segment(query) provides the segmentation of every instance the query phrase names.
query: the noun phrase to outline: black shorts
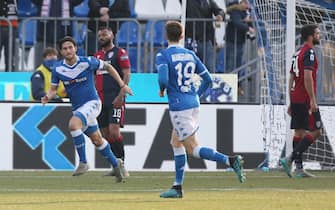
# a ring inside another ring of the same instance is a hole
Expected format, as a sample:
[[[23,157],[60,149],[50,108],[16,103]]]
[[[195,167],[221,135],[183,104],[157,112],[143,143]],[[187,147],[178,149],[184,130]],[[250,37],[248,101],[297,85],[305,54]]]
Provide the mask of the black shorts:
[[[108,127],[109,124],[119,124],[122,129],[124,126],[124,120],[125,104],[123,103],[122,107],[117,109],[113,107],[113,105],[109,107],[106,107],[102,106],[102,110],[100,114],[97,119],[99,124],[100,129],[101,128],[105,128]]]
[[[319,110],[310,114],[309,111],[309,105],[305,103],[292,103],[291,106],[291,129],[302,129],[312,131],[317,130],[322,128],[322,123],[320,114]]]

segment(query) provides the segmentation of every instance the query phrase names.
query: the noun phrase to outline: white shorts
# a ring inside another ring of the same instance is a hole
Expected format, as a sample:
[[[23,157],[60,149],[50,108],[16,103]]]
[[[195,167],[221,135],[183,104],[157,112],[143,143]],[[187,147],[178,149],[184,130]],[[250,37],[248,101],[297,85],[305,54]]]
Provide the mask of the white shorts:
[[[93,100],[89,101],[74,111],[73,110],[73,114],[79,117],[83,122],[83,130],[87,130],[85,129],[90,126],[94,126],[98,125],[97,119],[96,119],[99,114],[100,114],[101,110],[101,101],[99,100]]]
[[[184,141],[187,137],[191,136],[198,130],[199,126],[198,122],[199,108],[191,108],[193,109],[189,109],[180,111],[170,111],[170,118],[173,126],[180,141]]]

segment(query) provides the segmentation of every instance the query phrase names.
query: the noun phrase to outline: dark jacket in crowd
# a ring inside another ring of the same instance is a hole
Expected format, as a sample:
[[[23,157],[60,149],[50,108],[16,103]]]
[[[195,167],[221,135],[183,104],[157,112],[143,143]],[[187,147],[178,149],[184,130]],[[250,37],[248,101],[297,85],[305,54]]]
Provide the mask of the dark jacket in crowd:
[[[40,21],[38,22],[37,35],[37,41],[42,41],[46,40],[47,43],[55,43],[62,38],[67,35],[72,35],[72,29],[71,25],[69,21],[57,21],[56,28],[57,32],[55,37],[55,21],[49,20],[51,21]],[[51,4],[49,13],[49,17],[61,17],[62,15],[62,1],[58,0],[50,0],[50,4]],[[69,0],[70,8],[70,17],[73,17],[73,11],[74,7],[80,4],[83,0]],[[41,10],[43,2],[43,0],[30,0],[37,6],[38,10],[38,16],[41,16]]]
[[[235,43],[235,42],[240,43],[244,43],[246,39],[246,34],[249,30],[249,27],[252,27],[252,24],[250,23],[245,22],[244,20],[248,15],[247,11],[245,11],[237,9],[232,10],[227,13],[230,15],[230,19],[228,22],[226,29],[226,34],[225,34],[227,43],[228,42]]]
[[[215,16],[220,15],[221,15],[224,20],[225,16],[224,11],[218,6],[214,0],[188,0],[187,2],[186,13],[186,18],[196,18],[213,19],[213,13]],[[206,24],[205,25],[203,21],[197,22],[196,22],[194,26],[192,21],[186,21],[186,26],[185,30],[186,38],[191,38],[200,41],[214,41],[214,31],[213,22],[206,22]],[[204,32],[206,32],[205,35],[206,35],[204,38]]]
[[[14,0],[4,0],[0,1],[0,17],[2,17],[8,19],[11,23],[13,27],[17,27],[17,8]],[[8,26],[8,22],[6,21],[0,21],[0,27],[4,26]]]
[[[89,5],[90,11],[88,17],[92,18],[92,20],[88,22],[88,27],[91,31],[96,32],[101,28],[107,26],[112,29],[113,33],[116,34],[117,30],[120,26],[117,25],[117,22],[113,21],[107,22],[98,21],[98,24],[97,22],[93,20],[95,18],[99,18],[100,16],[100,8],[103,7],[109,7],[109,0],[89,0]],[[110,19],[117,18],[126,18],[130,17],[130,10],[129,1],[127,0],[115,0],[114,4],[109,8],[109,15]]]

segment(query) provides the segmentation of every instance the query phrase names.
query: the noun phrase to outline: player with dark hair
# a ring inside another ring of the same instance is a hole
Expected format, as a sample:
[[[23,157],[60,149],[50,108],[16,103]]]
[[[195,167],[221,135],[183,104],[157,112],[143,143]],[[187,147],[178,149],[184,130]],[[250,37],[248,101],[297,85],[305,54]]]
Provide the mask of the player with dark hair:
[[[92,142],[100,152],[102,156],[106,158],[113,167],[116,177],[116,182],[122,182],[122,177],[121,168],[123,164],[121,159],[117,159],[111,150],[110,146],[106,140],[102,138],[101,134],[98,128],[98,124],[96,118],[99,114],[101,110],[101,102],[94,85],[94,78],[95,72],[99,69],[104,69],[110,73],[117,82],[123,95],[127,93],[132,94],[131,90],[122,80],[113,66],[94,57],[81,57],[76,55],[77,50],[76,43],[72,37],[64,37],[59,43],[60,52],[64,59],[57,63],[54,68],[52,74],[52,84],[47,94],[42,99],[42,103],[45,104],[55,96],[59,81],[62,81],[64,85],[72,106],[73,115],[69,121],[69,129],[74,142],[75,147],[79,156],[79,164],[73,175],[74,176],[80,175],[86,172],[89,168],[87,163],[85,145],[85,134],[90,138]]]
[[[200,146],[196,137],[196,133],[198,129],[199,101],[199,96],[211,85],[212,81],[211,77],[207,69],[193,51],[184,48],[179,45],[179,41],[183,38],[183,27],[179,22],[173,21],[169,21],[166,25],[166,33],[169,47],[156,54],[156,68],[159,75],[159,80],[160,90],[159,95],[163,97],[166,89],[168,98],[170,117],[173,127],[171,138],[171,144],[173,148],[175,164],[175,180],[172,188],[160,194],[160,197],[167,198],[181,198],[183,195],[182,186],[184,175],[184,169],[186,162],[186,153],[195,157],[223,163],[233,168],[240,182],[244,182],[245,178],[242,165],[242,157],[238,155],[234,157],[229,157],[211,148],[203,147]],[[194,84],[194,78],[197,73],[202,79],[202,83],[197,91]]]
[[[102,102],[102,111],[98,117],[99,126],[102,131],[102,135],[106,138],[110,145],[113,152],[116,156],[124,161],[125,156],[123,138],[120,132],[120,127],[123,128],[124,124],[125,98],[121,91],[119,86],[115,79],[105,70],[99,69],[96,76],[96,87],[100,98]],[[118,47],[113,44],[114,34],[110,28],[103,28],[98,31],[98,37],[101,50],[95,53],[94,56],[109,63],[115,68],[125,84],[128,84],[130,80],[130,61],[127,52],[123,49]],[[129,176],[128,171],[123,171],[123,176]],[[114,171],[112,171],[105,175],[114,176]]]
[[[301,35],[304,42],[303,46],[296,52],[293,58],[292,65],[290,72],[289,88],[290,104],[288,112],[291,116],[291,129],[294,129],[293,146],[293,151],[289,157],[280,159],[280,162],[288,176],[292,178],[291,167],[292,162],[295,161],[296,165],[296,177],[311,177],[312,175],[303,169],[302,158],[303,152],[307,150],[310,145],[320,136],[322,127],[321,118],[316,99],[316,79],[318,67],[318,62],[315,53],[314,47],[320,43],[320,30],[317,25],[305,25],[301,30]]]

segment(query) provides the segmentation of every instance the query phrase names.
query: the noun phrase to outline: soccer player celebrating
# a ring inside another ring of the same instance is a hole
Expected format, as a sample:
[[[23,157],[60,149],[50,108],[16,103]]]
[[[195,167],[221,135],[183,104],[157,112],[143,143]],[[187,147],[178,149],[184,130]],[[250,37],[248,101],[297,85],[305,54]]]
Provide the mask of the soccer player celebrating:
[[[100,98],[102,102],[102,111],[97,119],[102,132],[103,137],[106,138],[110,145],[113,152],[116,156],[124,161],[125,154],[124,150],[123,137],[120,132],[120,127],[122,128],[124,125],[125,99],[116,80],[105,70],[97,70],[96,81],[96,87]],[[94,56],[107,62],[115,68],[125,84],[128,84],[130,79],[130,61],[127,52],[123,49],[118,47],[113,44],[114,34],[110,28],[104,28],[99,30],[98,35],[100,47],[103,48],[94,54]],[[108,176],[115,176],[114,170],[106,174]],[[123,171],[123,175],[127,177],[130,174],[126,171]]]
[[[289,157],[280,159],[280,162],[288,176],[292,178],[291,169],[291,165],[294,160],[297,168],[296,171],[296,177],[310,177],[312,175],[303,170],[302,157],[303,153],[320,135],[322,126],[320,114],[316,100],[316,79],[318,64],[314,49],[315,45],[320,44],[320,30],[317,25],[304,25],[301,30],[301,35],[304,42],[303,46],[296,52],[293,58],[292,66],[290,72],[289,88],[290,104],[288,112],[291,116],[291,129],[294,129],[293,146],[293,151]]]
[[[98,124],[96,118],[99,114],[101,110],[101,101],[100,101],[94,85],[94,75],[96,70],[101,69],[107,70],[117,82],[121,90],[121,94],[132,94],[131,90],[122,80],[114,67],[107,63],[92,57],[80,57],[76,55],[77,49],[76,43],[72,37],[67,36],[60,40],[59,45],[60,52],[64,59],[57,64],[55,66],[52,73],[51,86],[48,92],[41,100],[44,105],[55,96],[59,81],[62,81],[72,105],[73,116],[71,118],[69,122],[69,128],[71,135],[73,138],[75,147],[79,156],[79,164],[73,175],[74,176],[80,175],[86,172],[89,168],[87,163],[85,147],[85,139],[84,135],[87,135],[100,152],[102,156],[106,158],[113,167],[116,177],[116,182],[122,182],[122,160],[116,158],[110,148],[110,146],[106,140],[102,138],[101,134],[98,128]]]
[[[211,148],[203,147],[199,145],[196,137],[196,133],[198,129],[199,101],[199,96],[211,85],[212,80],[207,69],[194,52],[184,48],[179,45],[179,41],[183,38],[183,27],[179,22],[173,21],[169,21],[166,25],[166,34],[169,44],[168,48],[163,50],[156,55],[156,68],[158,72],[160,89],[159,95],[163,97],[166,89],[168,97],[170,116],[171,121],[173,125],[173,129],[171,137],[171,144],[173,148],[175,164],[175,179],[172,188],[160,194],[160,197],[167,198],[180,198],[183,196],[182,187],[184,175],[184,169],[186,162],[186,153],[195,157],[223,163],[233,168],[238,178],[241,183],[245,181],[245,177],[243,173],[242,161],[242,157],[238,155],[234,157],[229,157],[226,155],[218,152]],[[197,74],[202,78],[202,82],[197,92],[193,83],[195,74]]]

